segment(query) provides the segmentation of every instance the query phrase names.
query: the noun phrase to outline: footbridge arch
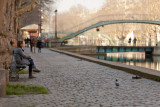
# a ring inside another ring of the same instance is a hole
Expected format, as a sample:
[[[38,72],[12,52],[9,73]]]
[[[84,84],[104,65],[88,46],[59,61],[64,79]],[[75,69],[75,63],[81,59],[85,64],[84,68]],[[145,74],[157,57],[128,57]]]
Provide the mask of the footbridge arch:
[[[70,34],[69,35],[62,38],[59,40],[62,42],[66,40],[70,39],[77,36],[82,33],[94,28],[97,28],[101,26],[114,24],[127,23],[138,23],[147,24],[160,25],[160,20],[156,19],[158,20],[153,20],[153,17],[159,17],[159,15],[147,15],[140,14],[136,15],[130,15],[126,16],[130,18],[123,17],[125,16],[123,15],[107,15],[99,16],[95,18],[91,19],[90,20],[80,24],[81,25],[75,26],[72,28],[71,29],[79,28],[79,29],[75,31],[74,29],[72,32],[75,32]],[[91,23],[90,25],[87,23]],[[84,27],[78,27],[81,26],[82,26]],[[122,20],[117,20],[120,19]],[[82,25],[87,25],[85,26]]]

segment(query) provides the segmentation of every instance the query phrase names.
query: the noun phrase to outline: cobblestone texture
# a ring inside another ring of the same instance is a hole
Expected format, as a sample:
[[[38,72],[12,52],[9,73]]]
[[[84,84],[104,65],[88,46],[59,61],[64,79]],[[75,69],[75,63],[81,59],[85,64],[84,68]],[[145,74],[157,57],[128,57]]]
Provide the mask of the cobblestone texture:
[[[160,107],[160,83],[150,80],[144,78],[135,80],[131,78],[134,75],[118,70],[112,69],[108,67],[89,62],[75,58],[62,54],[50,51],[46,49],[42,49],[42,53],[38,53],[34,54],[29,52],[29,49],[25,49],[26,53],[31,55],[35,61],[35,63],[41,72],[33,75],[36,76],[36,79],[28,79],[28,75],[20,75],[20,80],[17,82],[12,82],[12,84],[30,84],[42,86],[46,87],[49,91],[49,94],[41,95],[12,95],[0,98],[0,106],[5,107]],[[120,86],[117,88],[115,85],[115,79],[119,79]]]

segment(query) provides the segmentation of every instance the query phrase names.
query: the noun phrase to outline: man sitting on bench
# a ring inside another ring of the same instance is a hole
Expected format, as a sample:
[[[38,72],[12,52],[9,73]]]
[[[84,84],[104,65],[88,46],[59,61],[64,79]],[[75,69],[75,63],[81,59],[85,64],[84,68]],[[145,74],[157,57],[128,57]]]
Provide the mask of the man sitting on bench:
[[[23,51],[25,50],[22,49],[23,45],[23,41],[18,41],[17,44],[17,48],[14,48],[13,52],[14,51],[13,53],[15,58],[15,60],[17,65],[25,65],[29,66],[29,79],[35,78],[36,77],[32,76],[32,70],[36,72],[40,72],[40,70],[38,70],[34,64],[34,62],[32,58],[30,57],[32,56],[29,56],[25,55]]]

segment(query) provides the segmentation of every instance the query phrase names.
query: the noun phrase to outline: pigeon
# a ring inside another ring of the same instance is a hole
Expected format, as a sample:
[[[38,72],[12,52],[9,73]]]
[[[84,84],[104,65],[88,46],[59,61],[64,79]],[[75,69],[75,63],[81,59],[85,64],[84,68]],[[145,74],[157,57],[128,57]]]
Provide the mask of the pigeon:
[[[116,80],[115,84],[116,86],[117,88],[119,85],[119,83],[117,79]]]
[[[82,61],[82,59],[78,59],[80,60],[76,60],[78,61]]]
[[[133,76],[132,79],[141,79],[141,77],[136,75],[137,76]]]

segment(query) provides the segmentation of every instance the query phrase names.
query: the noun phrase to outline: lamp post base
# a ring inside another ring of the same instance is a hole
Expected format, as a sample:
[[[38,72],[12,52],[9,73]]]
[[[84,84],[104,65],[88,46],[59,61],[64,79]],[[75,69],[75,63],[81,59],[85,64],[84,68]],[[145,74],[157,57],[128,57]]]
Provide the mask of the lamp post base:
[[[60,38],[52,38],[54,39],[49,39],[47,42],[48,45],[47,46],[48,48],[59,47],[61,46]]]

